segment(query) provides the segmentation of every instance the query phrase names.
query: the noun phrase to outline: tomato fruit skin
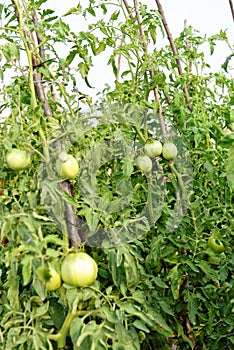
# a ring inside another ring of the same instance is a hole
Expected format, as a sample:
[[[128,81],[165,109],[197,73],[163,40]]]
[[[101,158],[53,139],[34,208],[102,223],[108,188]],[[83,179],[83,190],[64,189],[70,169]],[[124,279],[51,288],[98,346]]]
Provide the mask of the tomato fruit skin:
[[[61,267],[61,276],[63,281],[67,284],[76,287],[83,287],[91,285],[95,281],[97,277],[98,269],[97,265],[95,261],[91,256],[84,252],[79,252],[75,253],[71,253],[66,256],[63,261]]]
[[[146,143],[144,147],[144,151],[146,155],[152,158],[159,156],[162,152],[162,145],[160,141],[156,140],[154,140],[154,141],[150,143]]]
[[[47,291],[54,291],[60,288],[61,286],[61,278],[59,273],[54,269],[50,267],[49,270],[50,278],[48,282],[47,280],[46,287]]]
[[[57,165],[56,163],[58,173],[62,176],[62,178],[74,179],[77,176],[79,172],[79,166],[77,161],[76,158],[71,155],[67,155],[65,160],[63,161],[59,159],[58,158]]]
[[[13,170],[21,170],[25,168],[29,165],[30,161],[30,157],[28,153],[24,150],[18,149],[19,148],[14,148],[9,152],[7,153],[6,157],[6,161],[9,168]]]
[[[138,156],[136,160],[136,162],[140,169],[145,173],[146,173],[146,174],[151,172],[152,168],[153,167],[152,162],[149,156],[145,155],[146,156]]]
[[[220,241],[218,241],[214,235],[211,235],[208,240],[208,244],[207,244],[209,248],[211,248],[214,252],[219,253],[223,252],[225,248],[224,247],[223,243]]]
[[[162,148],[162,152],[163,158],[165,158],[167,160],[173,160],[177,155],[178,151],[176,145],[173,143],[167,142],[169,143],[165,143]]]

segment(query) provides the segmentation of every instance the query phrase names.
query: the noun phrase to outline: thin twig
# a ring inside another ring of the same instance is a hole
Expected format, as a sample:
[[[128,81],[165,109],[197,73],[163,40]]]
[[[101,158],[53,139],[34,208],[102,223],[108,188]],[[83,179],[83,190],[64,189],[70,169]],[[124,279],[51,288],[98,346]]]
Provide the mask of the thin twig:
[[[167,35],[171,48],[175,57],[179,74],[181,75],[183,74],[183,70],[179,59],[176,57],[178,54],[178,52],[168,25],[166,20],[163,8],[159,0],[155,0],[158,7],[158,10],[161,16],[163,25]],[[183,89],[185,96],[186,101],[188,104],[187,106],[190,111],[192,110],[192,105],[188,102],[190,102],[190,97],[188,91],[187,85],[185,84],[184,83]]]
[[[230,7],[232,15],[233,21],[234,19],[234,8],[232,0],[229,0]]]

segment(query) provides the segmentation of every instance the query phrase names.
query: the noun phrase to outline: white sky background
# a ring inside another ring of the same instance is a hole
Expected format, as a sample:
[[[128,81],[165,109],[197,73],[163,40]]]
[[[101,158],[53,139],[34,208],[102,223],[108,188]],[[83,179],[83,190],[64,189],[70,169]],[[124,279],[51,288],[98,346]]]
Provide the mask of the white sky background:
[[[227,0],[162,0],[161,2],[171,32],[174,38],[177,37],[184,28],[184,21],[186,18],[187,24],[198,30],[201,36],[205,35],[210,36],[219,33],[221,29],[226,31],[230,42],[232,46],[234,42],[234,25],[230,8],[229,1]],[[94,89],[90,89],[82,82],[80,90],[94,97],[98,91],[102,91],[107,83],[112,85],[114,79],[111,66],[107,66],[108,56],[103,53],[94,58],[94,65],[89,74],[89,80],[91,85],[96,87]],[[207,50],[207,60],[213,70],[219,71],[227,56],[232,54],[226,43],[218,42],[214,54],[209,57],[209,50]],[[48,8],[54,9],[56,14],[60,16],[67,12],[69,8],[76,7],[79,2],[85,7],[90,3],[86,0],[71,0],[61,1],[48,0],[46,4]],[[64,17],[72,30],[76,32],[80,30],[84,30],[84,24],[80,23],[81,16],[73,16]],[[152,8],[157,9],[156,0],[143,0],[138,1]],[[66,57],[69,52],[61,52],[61,57]],[[133,0],[128,0],[129,5],[133,7]],[[92,22],[97,21],[97,18],[91,17]],[[169,44],[166,37],[164,41],[167,46]]]

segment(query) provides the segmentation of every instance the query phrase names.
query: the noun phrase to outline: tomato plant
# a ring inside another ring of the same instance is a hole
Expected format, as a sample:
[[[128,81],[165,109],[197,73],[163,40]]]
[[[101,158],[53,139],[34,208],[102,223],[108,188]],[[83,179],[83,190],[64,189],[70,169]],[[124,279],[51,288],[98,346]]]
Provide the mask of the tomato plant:
[[[10,152],[8,152],[6,156],[6,160],[8,167],[12,169],[13,170],[21,170],[25,168],[29,165],[30,161],[30,157],[28,153],[25,151],[17,148],[13,148]]]
[[[47,0],[6,0],[0,7],[1,30],[0,61],[0,111],[8,117],[0,122],[0,349],[77,349],[170,350],[208,349],[217,350],[232,349],[234,344],[233,287],[233,154],[233,134],[234,82],[231,76],[233,51],[226,29],[210,37],[204,36],[191,26],[185,27],[177,38],[173,38],[159,0],[153,5],[145,1],[86,1],[66,10],[60,16]],[[220,41],[231,50],[224,63],[217,59],[218,70],[211,69],[210,58],[204,51],[205,44],[215,57]],[[159,44],[160,31],[170,39],[169,45]],[[106,82],[107,70],[112,78],[112,83]],[[21,155],[17,161],[14,157],[19,150]],[[77,18],[73,29],[72,18]],[[28,163],[28,152],[32,161]],[[6,156],[13,151],[13,157]]]
[[[98,269],[95,260],[86,253],[82,252],[72,253],[65,257],[62,263],[61,270],[61,276],[63,281],[68,284],[72,286],[79,287],[84,287],[92,284],[96,280],[97,276]]]

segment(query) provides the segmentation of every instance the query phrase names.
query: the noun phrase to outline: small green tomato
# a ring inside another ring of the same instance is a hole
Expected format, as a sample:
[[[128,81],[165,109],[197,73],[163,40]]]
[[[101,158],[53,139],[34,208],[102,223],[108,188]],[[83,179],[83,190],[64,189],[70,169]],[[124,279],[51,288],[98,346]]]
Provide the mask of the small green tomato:
[[[178,151],[176,145],[173,143],[167,142],[169,143],[165,143],[162,148],[162,152],[163,158],[165,158],[167,160],[173,160],[177,155]]]
[[[160,141],[156,140],[152,141],[154,142],[146,143],[144,147],[144,151],[146,155],[152,158],[156,157],[160,155],[162,151],[162,145]]]
[[[76,158],[71,155],[66,155],[65,159],[64,160],[58,159],[56,165],[58,173],[60,174],[62,178],[74,179],[78,174],[79,172],[79,165],[76,159]]]
[[[138,156],[136,160],[136,162],[140,169],[146,174],[150,173],[152,169],[153,165],[151,159],[146,155],[144,156]]]

